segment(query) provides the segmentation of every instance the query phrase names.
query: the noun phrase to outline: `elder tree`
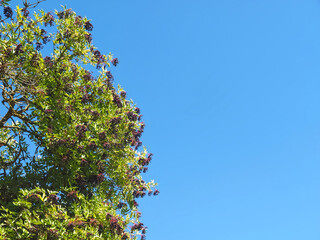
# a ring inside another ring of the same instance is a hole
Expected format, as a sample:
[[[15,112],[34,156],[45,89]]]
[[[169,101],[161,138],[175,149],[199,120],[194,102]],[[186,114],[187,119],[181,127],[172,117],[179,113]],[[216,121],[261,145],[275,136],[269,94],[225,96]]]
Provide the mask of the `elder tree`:
[[[118,59],[99,51],[92,43],[92,23],[85,17],[80,16],[70,9],[52,12],[37,10],[42,0],[31,2],[24,0],[20,6],[10,6],[10,0],[2,0],[1,4],[0,59],[1,102],[0,129],[0,239],[138,239],[145,239],[146,227],[139,220],[141,214],[138,209],[137,198],[159,193],[153,181],[145,183],[141,174],[147,171],[152,155],[147,153],[140,140],[145,125],[141,120],[140,109],[131,101],[126,98],[126,92],[120,87],[114,87],[112,74],[109,69],[119,63]]]

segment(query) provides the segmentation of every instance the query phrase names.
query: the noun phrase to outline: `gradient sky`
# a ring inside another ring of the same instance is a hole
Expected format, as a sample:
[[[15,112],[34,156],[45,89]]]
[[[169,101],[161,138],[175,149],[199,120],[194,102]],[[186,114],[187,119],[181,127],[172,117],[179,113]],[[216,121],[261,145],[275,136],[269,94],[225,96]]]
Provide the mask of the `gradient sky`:
[[[65,4],[81,15],[91,19],[94,26],[93,41],[102,52],[111,52],[119,58],[120,64],[112,70],[116,80],[141,109],[147,126],[143,139],[144,145],[155,155],[146,179],[155,179],[159,184],[160,195],[139,200],[142,213],[142,220],[149,228],[147,240],[191,240],[198,239],[221,240],[320,240],[320,36],[320,0],[163,0],[159,1],[141,0],[85,0],[48,0],[40,6],[47,10],[60,9],[59,4]]]

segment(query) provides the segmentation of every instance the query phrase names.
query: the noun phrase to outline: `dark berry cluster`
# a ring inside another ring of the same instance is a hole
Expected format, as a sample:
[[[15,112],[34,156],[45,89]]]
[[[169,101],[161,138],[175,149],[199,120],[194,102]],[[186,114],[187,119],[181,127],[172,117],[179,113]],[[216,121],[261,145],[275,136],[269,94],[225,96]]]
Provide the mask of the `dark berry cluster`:
[[[63,37],[67,39],[68,38],[72,35],[71,34],[69,30],[67,30],[63,33]]]
[[[98,111],[94,110],[92,112],[91,110],[91,115],[94,121],[98,119],[100,115]]]
[[[111,217],[110,222],[110,228],[111,230],[116,232],[119,236],[120,235],[122,231],[122,227],[120,226],[119,221],[116,217]]]
[[[139,146],[140,147],[142,144],[142,142],[140,140],[141,135],[143,131],[142,129],[138,130],[133,130],[132,133],[133,137],[131,139],[131,146],[135,146],[136,151],[137,150]]]
[[[132,226],[131,227],[131,232],[136,231],[134,230],[138,230],[139,231],[144,229],[143,225],[144,227],[144,224],[140,222],[141,223],[136,223]]]
[[[89,81],[92,80],[92,76],[90,72],[88,71],[87,70],[83,76],[83,78],[85,81]]]
[[[126,206],[127,205],[123,202],[120,202],[117,206],[118,209],[120,209]]]
[[[29,12],[27,8],[23,8],[22,10],[23,14],[24,17],[28,17],[29,16]]]
[[[130,111],[126,113],[127,116],[130,121],[136,121],[138,117],[136,114]]]
[[[139,114],[140,114],[140,108],[136,107],[135,110],[136,113]]]
[[[63,19],[68,17],[74,12],[70,9],[66,9],[68,10],[62,11],[57,13],[57,15],[59,19]]]
[[[139,138],[141,137],[142,133],[142,131],[140,130],[135,130],[132,132],[133,136],[134,140],[133,138],[134,143],[139,142]]]
[[[120,123],[122,119],[122,117],[115,117],[110,120],[111,127],[114,127]]]
[[[76,131],[77,131],[76,135],[79,139],[83,139],[85,137],[85,133],[86,133],[88,129],[87,128],[85,125],[77,125],[76,127]]]
[[[84,26],[86,27],[84,28],[88,31],[92,31],[93,29],[93,25],[89,22],[91,21],[87,21]]]
[[[94,227],[98,226],[99,222],[98,220],[94,218],[90,218],[88,222],[90,226],[94,226]]]
[[[95,50],[93,53],[96,59],[99,59],[101,56],[101,52],[99,50]]]
[[[118,59],[119,58],[116,58],[112,59],[111,63],[115,66],[117,66],[119,62]]]
[[[139,197],[143,198],[146,194],[144,191],[140,191],[136,190],[133,192],[133,196],[136,198],[140,198]]]
[[[81,124],[78,125],[74,128],[78,131],[83,131],[83,132],[87,131],[87,127],[84,125],[79,125]]]
[[[86,40],[87,40],[88,43],[91,43],[92,41],[92,35],[89,33],[87,33],[84,35]]]
[[[53,26],[54,20],[54,16],[49,12],[44,16],[45,26],[49,25],[52,26]]]
[[[136,201],[134,199],[133,204],[134,207],[138,207],[140,205],[136,202],[138,201]]]
[[[62,11],[60,12],[58,12],[57,15],[59,19],[65,18],[64,17],[64,12]]]
[[[88,93],[84,93],[82,96],[81,102],[84,104],[88,103],[90,101],[90,97]]]
[[[77,220],[79,221],[69,221],[66,227],[67,230],[72,230],[70,231],[74,230],[75,227],[81,227],[85,226],[85,222],[81,221]]]
[[[126,92],[125,91],[121,91],[120,94],[120,95],[122,98],[126,98]]]
[[[106,73],[106,77],[107,76],[109,81],[113,81],[114,78],[110,71],[107,71]]]
[[[39,51],[43,48],[42,43],[38,42],[36,42],[36,50]]]
[[[43,42],[43,44],[45,44],[51,41],[50,40],[50,39],[48,35],[45,35],[48,33],[43,29],[41,29],[41,31],[40,35]]]
[[[3,12],[6,17],[8,18],[12,18],[13,14],[13,13],[12,9],[8,6],[6,8],[5,6]]]
[[[103,63],[105,63],[105,58],[101,53],[99,50],[95,50],[93,51],[94,57],[97,61],[96,68],[99,69],[100,69]]]
[[[44,59],[44,62],[47,67],[50,68],[53,66],[53,63],[50,57],[48,56],[47,55]]]
[[[80,16],[76,16],[75,20],[75,24],[78,24],[76,25],[81,26],[82,24],[82,19],[84,19]]]

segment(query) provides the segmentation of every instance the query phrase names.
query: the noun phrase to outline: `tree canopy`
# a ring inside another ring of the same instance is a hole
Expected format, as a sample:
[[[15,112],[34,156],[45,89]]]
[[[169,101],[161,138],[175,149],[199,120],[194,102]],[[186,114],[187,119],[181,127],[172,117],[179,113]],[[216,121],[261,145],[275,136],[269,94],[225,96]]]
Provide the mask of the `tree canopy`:
[[[126,99],[126,93],[120,86],[114,87],[113,77],[109,69],[118,64],[118,59],[109,54],[103,54],[93,45],[91,32],[94,27],[88,18],[79,16],[71,9],[65,8],[60,11],[48,12],[37,10],[42,0],[33,2],[23,1],[20,6],[12,7],[9,0],[1,0],[3,12],[1,16],[0,55],[1,106],[0,125],[0,239],[130,239],[145,238],[146,228],[139,219],[141,215],[136,198],[159,194],[155,182],[145,182],[140,174],[147,172],[153,154],[147,153],[140,140],[145,124],[141,120],[140,109],[130,100]]]

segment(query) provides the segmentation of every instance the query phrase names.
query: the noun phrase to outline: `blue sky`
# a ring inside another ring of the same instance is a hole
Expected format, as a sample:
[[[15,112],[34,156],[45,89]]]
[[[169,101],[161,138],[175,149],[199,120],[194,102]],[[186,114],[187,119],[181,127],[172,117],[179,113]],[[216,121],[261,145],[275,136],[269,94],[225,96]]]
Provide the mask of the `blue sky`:
[[[147,126],[143,139],[144,144],[155,155],[146,178],[158,181],[161,195],[140,200],[143,221],[149,228],[147,239],[152,240],[203,239],[224,240],[320,240],[320,56],[320,0],[223,0],[164,0],[160,1],[138,0],[109,1],[104,0],[84,1],[60,1],[48,0],[41,6],[47,10],[59,8],[59,4],[65,4],[79,14],[91,19],[94,26],[93,41],[101,51],[113,53],[120,61],[119,67],[112,69],[116,80],[141,109]]]

